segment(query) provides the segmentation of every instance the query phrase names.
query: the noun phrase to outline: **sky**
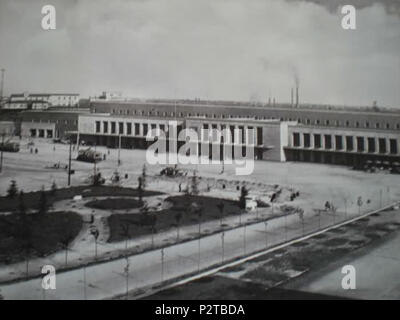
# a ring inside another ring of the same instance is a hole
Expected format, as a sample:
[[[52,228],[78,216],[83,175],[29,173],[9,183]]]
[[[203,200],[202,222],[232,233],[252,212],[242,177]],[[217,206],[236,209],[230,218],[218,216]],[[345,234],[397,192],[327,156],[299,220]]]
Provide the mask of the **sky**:
[[[6,68],[4,94],[20,92],[78,92],[83,97],[99,95],[103,91],[121,91],[125,96],[144,98],[188,98],[267,101],[270,96],[278,102],[290,102],[290,89],[299,81],[301,103],[317,103],[354,106],[371,106],[375,100],[379,106],[400,108],[400,5],[399,0],[158,0],[0,0],[0,67]],[[340,11],[341,4],[354,4],[357,8],[357,30],[344,30],[341,26],[342,15]],[[41,27],[41,7],[50,3],[56,7],[56,30],[45,31]]]

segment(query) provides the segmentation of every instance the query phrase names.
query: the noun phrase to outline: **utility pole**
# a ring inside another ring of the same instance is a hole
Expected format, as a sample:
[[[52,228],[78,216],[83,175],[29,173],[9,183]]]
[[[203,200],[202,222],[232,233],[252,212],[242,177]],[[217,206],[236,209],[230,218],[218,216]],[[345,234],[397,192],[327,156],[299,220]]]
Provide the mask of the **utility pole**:
[[[200,270],[200,261],[201,253],[200,248],[201,248],[200,244],[201,238],[199,235],[198,244],[198,273]]]
[[[0,158],[0,173],[2,172],[3,160],[3,156],[4,140],[5,134],[4,132],[0,135],[2,135],[1,153]]]
[[[0,102],[2,101],[3,97],[4,81],[4,76],[5,70],[3,67],[1,70],[1,78],[0,93]]]
[[[246,254],[246,225],[245,223],[243,230],[243,242],[244,254]]]
[[[118,160],[117,167],[119,167],[121,162],[120,157],[121,142],[121,135],[119,135],[119,140],[118,155]]]
[[[94,167],[93,171],[94,170],[93,178],[94,180],[92,181],[95,181],[96,177],[95,179],[97,169],[96,166],[96,145],[97,145],[95,142],[94,149]]]
[[[124,271],[126,278],[126,299],[128,299],[129,293],[129,269],[130,265],[129,261],[129,257],[126,257],[126,268],[125,266]]]
[[[224,242],[225,232],[222,232],[221,236],[222,248],[222,264],[224,261]]]
[[[266,248],[268,248],[268,237],[267,230],[268,222],[266,221],[264,222],[265,228],[265,236]]]
[[[164,280],[164,248],[162,248],[161,251],[161,282],[165,281]]]
[[[70,136],[69,151],[69,156],[68,173],[68,186],[70,186],[71,182],[71,153],[72,141]]]
[[[83,286],[84,296],[84,300],[87,300],[86,285],[86,266],[84,266],[83,269]]]

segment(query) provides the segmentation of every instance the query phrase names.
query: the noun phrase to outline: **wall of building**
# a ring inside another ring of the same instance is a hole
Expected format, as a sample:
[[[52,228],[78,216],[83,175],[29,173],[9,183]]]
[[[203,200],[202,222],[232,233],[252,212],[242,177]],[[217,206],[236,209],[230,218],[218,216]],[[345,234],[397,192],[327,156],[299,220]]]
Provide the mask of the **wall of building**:
[[[54,132],[53,136],[59,138],[63,139],[67,137],[68,132],[74,131],[78,131],[78,118],[79,114],[87,112],[83,110],[78,111],[26,111],[21,113],[21,127],[22,135],[27,136],[30,131],[23,130],[23,128],[27,128],[31,129],[35,128],[40,129],[50,123],[50,128],[54,123]]]
[[[17,129],[14,121],[0,121],[0,134],[4,134],[7,136],[12,136],[17,134]]]
[[[296,121],[304,125],[320,127],[327,127],[358,128],[386,130],[400,130],[400,111],[380,111],[374,112],[371,110],[366,111],[362,109],[358,110],[335,110],[311,108],[304,106],[294,108],[289,105],[263,106],[254,106],[198,104],[193,103],[189,104],[179,104],[163,102],[105,102],[95,101],[91,103],[92,112],[109,113],[116,115],[138,115],[150,117],[156,116],[160,116],[172,118],[176,117],[181,118],[197,116],[205,116],[208,118],[227,118],[236,117],[262,119],[278,119],[282,121]]]
[[[379,160],[392,162],[396,162],[400,160],[400,133],[394,130],[379,130],[330,128],[321,128],[302,126],[289,127],[289,143],[287,149],[288,160],[331,163],[340,164],[355,164],[371,160]]]

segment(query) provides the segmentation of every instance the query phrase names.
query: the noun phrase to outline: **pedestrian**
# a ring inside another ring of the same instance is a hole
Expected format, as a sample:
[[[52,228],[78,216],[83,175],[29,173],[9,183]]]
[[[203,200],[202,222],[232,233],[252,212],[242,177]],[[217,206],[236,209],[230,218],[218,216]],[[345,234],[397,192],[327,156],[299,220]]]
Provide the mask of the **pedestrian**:
[[[182,185],[183,184],[179,183],[179,192],[183,191],[182,190]]]

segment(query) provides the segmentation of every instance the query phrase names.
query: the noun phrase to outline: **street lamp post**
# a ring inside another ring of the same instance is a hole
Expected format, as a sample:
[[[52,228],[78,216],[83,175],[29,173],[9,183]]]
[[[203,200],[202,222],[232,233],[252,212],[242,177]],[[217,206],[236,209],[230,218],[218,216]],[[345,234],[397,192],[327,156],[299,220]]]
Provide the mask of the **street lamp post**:
[[[222,246],[222,262],[224,262],[224,242],[225,232],[222,232],[221,236]]]
[[[70,186],[71,182],[71,155],[72,141],[70,136],[69,150],[68,171],[68,186]]]
[[[129,261],[129,257],[126,257],[126,268],[125,266],[124,271],[126,278],[126,299],[128,299],[129,289],[129,268],[130,266]]]
[[[246,254],[246,225],[244,225],[243,232],[244,249],[244,254]]]
[[[87,300],[86,285],[86,266],[84,266],[83,269],[83,284],[84,296],[84,300]]]
[[[2,141],[1,146],[2,146],[1,150],[0,159],[0,173],[2,172],[3,162],[3,156],[4,140],[5,134],[4,132],[0,135],[2,135]]]
[[[165,281],[164,280],[164,248],[162,248],[161,251],[161,282]]]
[[[264,223],[265,227],[265,234],[266,248],[268,248],[268,237],[267,230],[268,222],[265,221]]]

